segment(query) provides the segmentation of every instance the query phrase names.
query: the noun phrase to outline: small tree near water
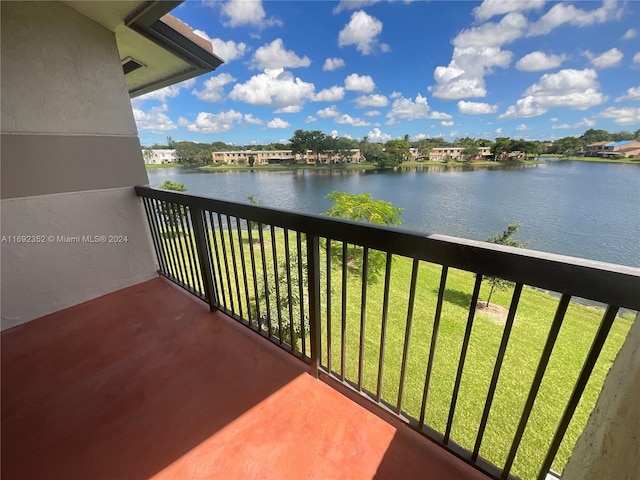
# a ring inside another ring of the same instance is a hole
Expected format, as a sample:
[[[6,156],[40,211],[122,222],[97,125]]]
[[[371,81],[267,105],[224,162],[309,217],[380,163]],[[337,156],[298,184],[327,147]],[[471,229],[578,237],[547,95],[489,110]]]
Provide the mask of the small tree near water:
[[[516,222],[510,222],[507,227],[508,228],[501,233],[492,235],[487,239],[487,242],[497,244],[520,248],[526,248],[529,242],[521,243],[513,239],[514,236],[522,225],[522,223]],[[498,277],[485,277],[490,286],[490,290],[485,307],[488,307],[494,290],[503,290],[508,288],[514,283]]]
[[[333,191],[325,197],[333,202],[333,206],[327,211],[325,215],[374,224],[392,226],[401,224],[402,220],[400,216],[403,209],[383,200],[373,200],[371,194],[352,194],[343,192]],[[370,250],[368,260],[368,280],[371,281],[376,279],[384,268],[386,256],[383,252]],[[362,271],[363,251],[362,247],[350,246],[347,253],[347,261],[349,269],[356,273]],[[341,249],[334,249],[334,255],[341,258]]]
[[[163,222],[166,226],[166,230],[164,234],[167,237],[173,237],[175,233],[170,229],[175,229],[175,230],[179,236],[181,233],[179,228],[183,226],[184,220],[187,214],[185,207],[181,205],[176,205],[172,207],[169,203],[162,201],[158,210],[158,212],[162,218]],[[159,188],[167,190],[182,192],[186,191],[188,189],[181,183],[175,183],[167,179]]]

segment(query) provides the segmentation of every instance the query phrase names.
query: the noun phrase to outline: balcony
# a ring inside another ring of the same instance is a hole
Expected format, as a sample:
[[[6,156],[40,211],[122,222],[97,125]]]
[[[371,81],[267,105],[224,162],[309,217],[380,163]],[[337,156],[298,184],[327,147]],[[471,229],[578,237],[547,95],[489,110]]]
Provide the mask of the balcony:
[[[7,478],[69,478],[70,471],[82,478],[546,478],[550,471],[561,471],[596,401],[606,374],[633,322],[618,315],[622,308],[640,310],[640,273],[637,269],[435,235],[428,235],[205,198],[136,186],[143,204],[161,277],[58,312],[2,333],[2,381],[3,475]],[[514,282],[492,302],[504,304],[503,319],[488,318],[480,307],[492,276]],[[579,305],[573,300],[599,302],[598,308]]]
[[[309,376],[307,366],[220,312],[211,313],[206,305],[167,280],[158,278],[41,318],[2,333],[2,466],[4,479],[116,479],[223,478],[227,479],[270,478],[435,478],[481,479],[487,477],[400,423],[388,423],[328,385]]]

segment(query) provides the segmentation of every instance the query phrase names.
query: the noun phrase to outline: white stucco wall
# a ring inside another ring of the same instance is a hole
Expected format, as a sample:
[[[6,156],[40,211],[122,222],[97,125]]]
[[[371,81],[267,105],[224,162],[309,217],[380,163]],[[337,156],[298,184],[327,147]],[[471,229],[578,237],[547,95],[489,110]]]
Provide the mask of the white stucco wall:
[[[72,134],[136,135],[136,128],[125,83],[114,34],[61,2],[2,2],[2,132]]]
[[[156,269],[152,261],[149,233],[141,227],[141,207],[132,188],[118,188],[84,192],[63,193],[3,200],[1,224],[5,241],[2,245],[2,329],[8,328],[153,277]],[[31,242],[17,242],[13,235],[25,235]]]
[[[562,475],[562,480],[600,480],[604,479],[627,480],[637,480],[640,476],[640,315],[637,315],[628,335],[605,380],[600,396],[583,432],[576,443],[575,447]]]
[[[2,152],[1,235],[5,237],[1,246],[1,316],[4,329],[150,278],[155,275],[155,261],[144,214],[132,188],[134,184],[148,183],[126,85],[113,33],[60,2],[1,2],[2,110],[1,132],[7,146]],[[121,243],[59,243],[57,236],[125,235],[128,241]],[[55,240],[34,244],[16,243],[14,236],[44,235]]]

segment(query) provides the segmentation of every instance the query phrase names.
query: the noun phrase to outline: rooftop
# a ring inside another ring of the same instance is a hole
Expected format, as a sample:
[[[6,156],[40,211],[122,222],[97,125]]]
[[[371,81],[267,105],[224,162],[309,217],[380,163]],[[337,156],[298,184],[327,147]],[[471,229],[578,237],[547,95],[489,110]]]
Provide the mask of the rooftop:
[[[2,333],[2,465],[4,478],[90,479],[249,478],[345,478],[360,479],[383,478],[484,479],[484,475],[392,418],[383,419],[325,383],[310,376],[306,365],[221,313],[211,313],[204,303],[160,277],[15,327]]]

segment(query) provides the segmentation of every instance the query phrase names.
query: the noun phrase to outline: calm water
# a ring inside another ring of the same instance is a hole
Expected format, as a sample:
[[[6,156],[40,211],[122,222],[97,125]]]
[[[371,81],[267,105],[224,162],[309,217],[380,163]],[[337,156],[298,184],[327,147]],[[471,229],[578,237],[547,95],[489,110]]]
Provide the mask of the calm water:
[[[334,190],[356,193],[372,193],[375,199],[383,199],[403,208],[403,227],[427,233],[437,233],[484,241],[492,234],[503,230],[510,220],[524,223],[516,238],[529,242],[529,249],[538,250],[640,267],[640,166],[562,161],[550,161],[542,165],[492,170],[482,169],[472,170],[420,167],[401,172],[344,170],[252,171],[237,171],[206,173],[178,168],[148,170],[150,185],[156,187],[168,179],[185,184],[189,193],[234,201],[246,202],[246,196],[252,194],[267,206],[315,214],[326,211],[331,205],[324,196]]]

